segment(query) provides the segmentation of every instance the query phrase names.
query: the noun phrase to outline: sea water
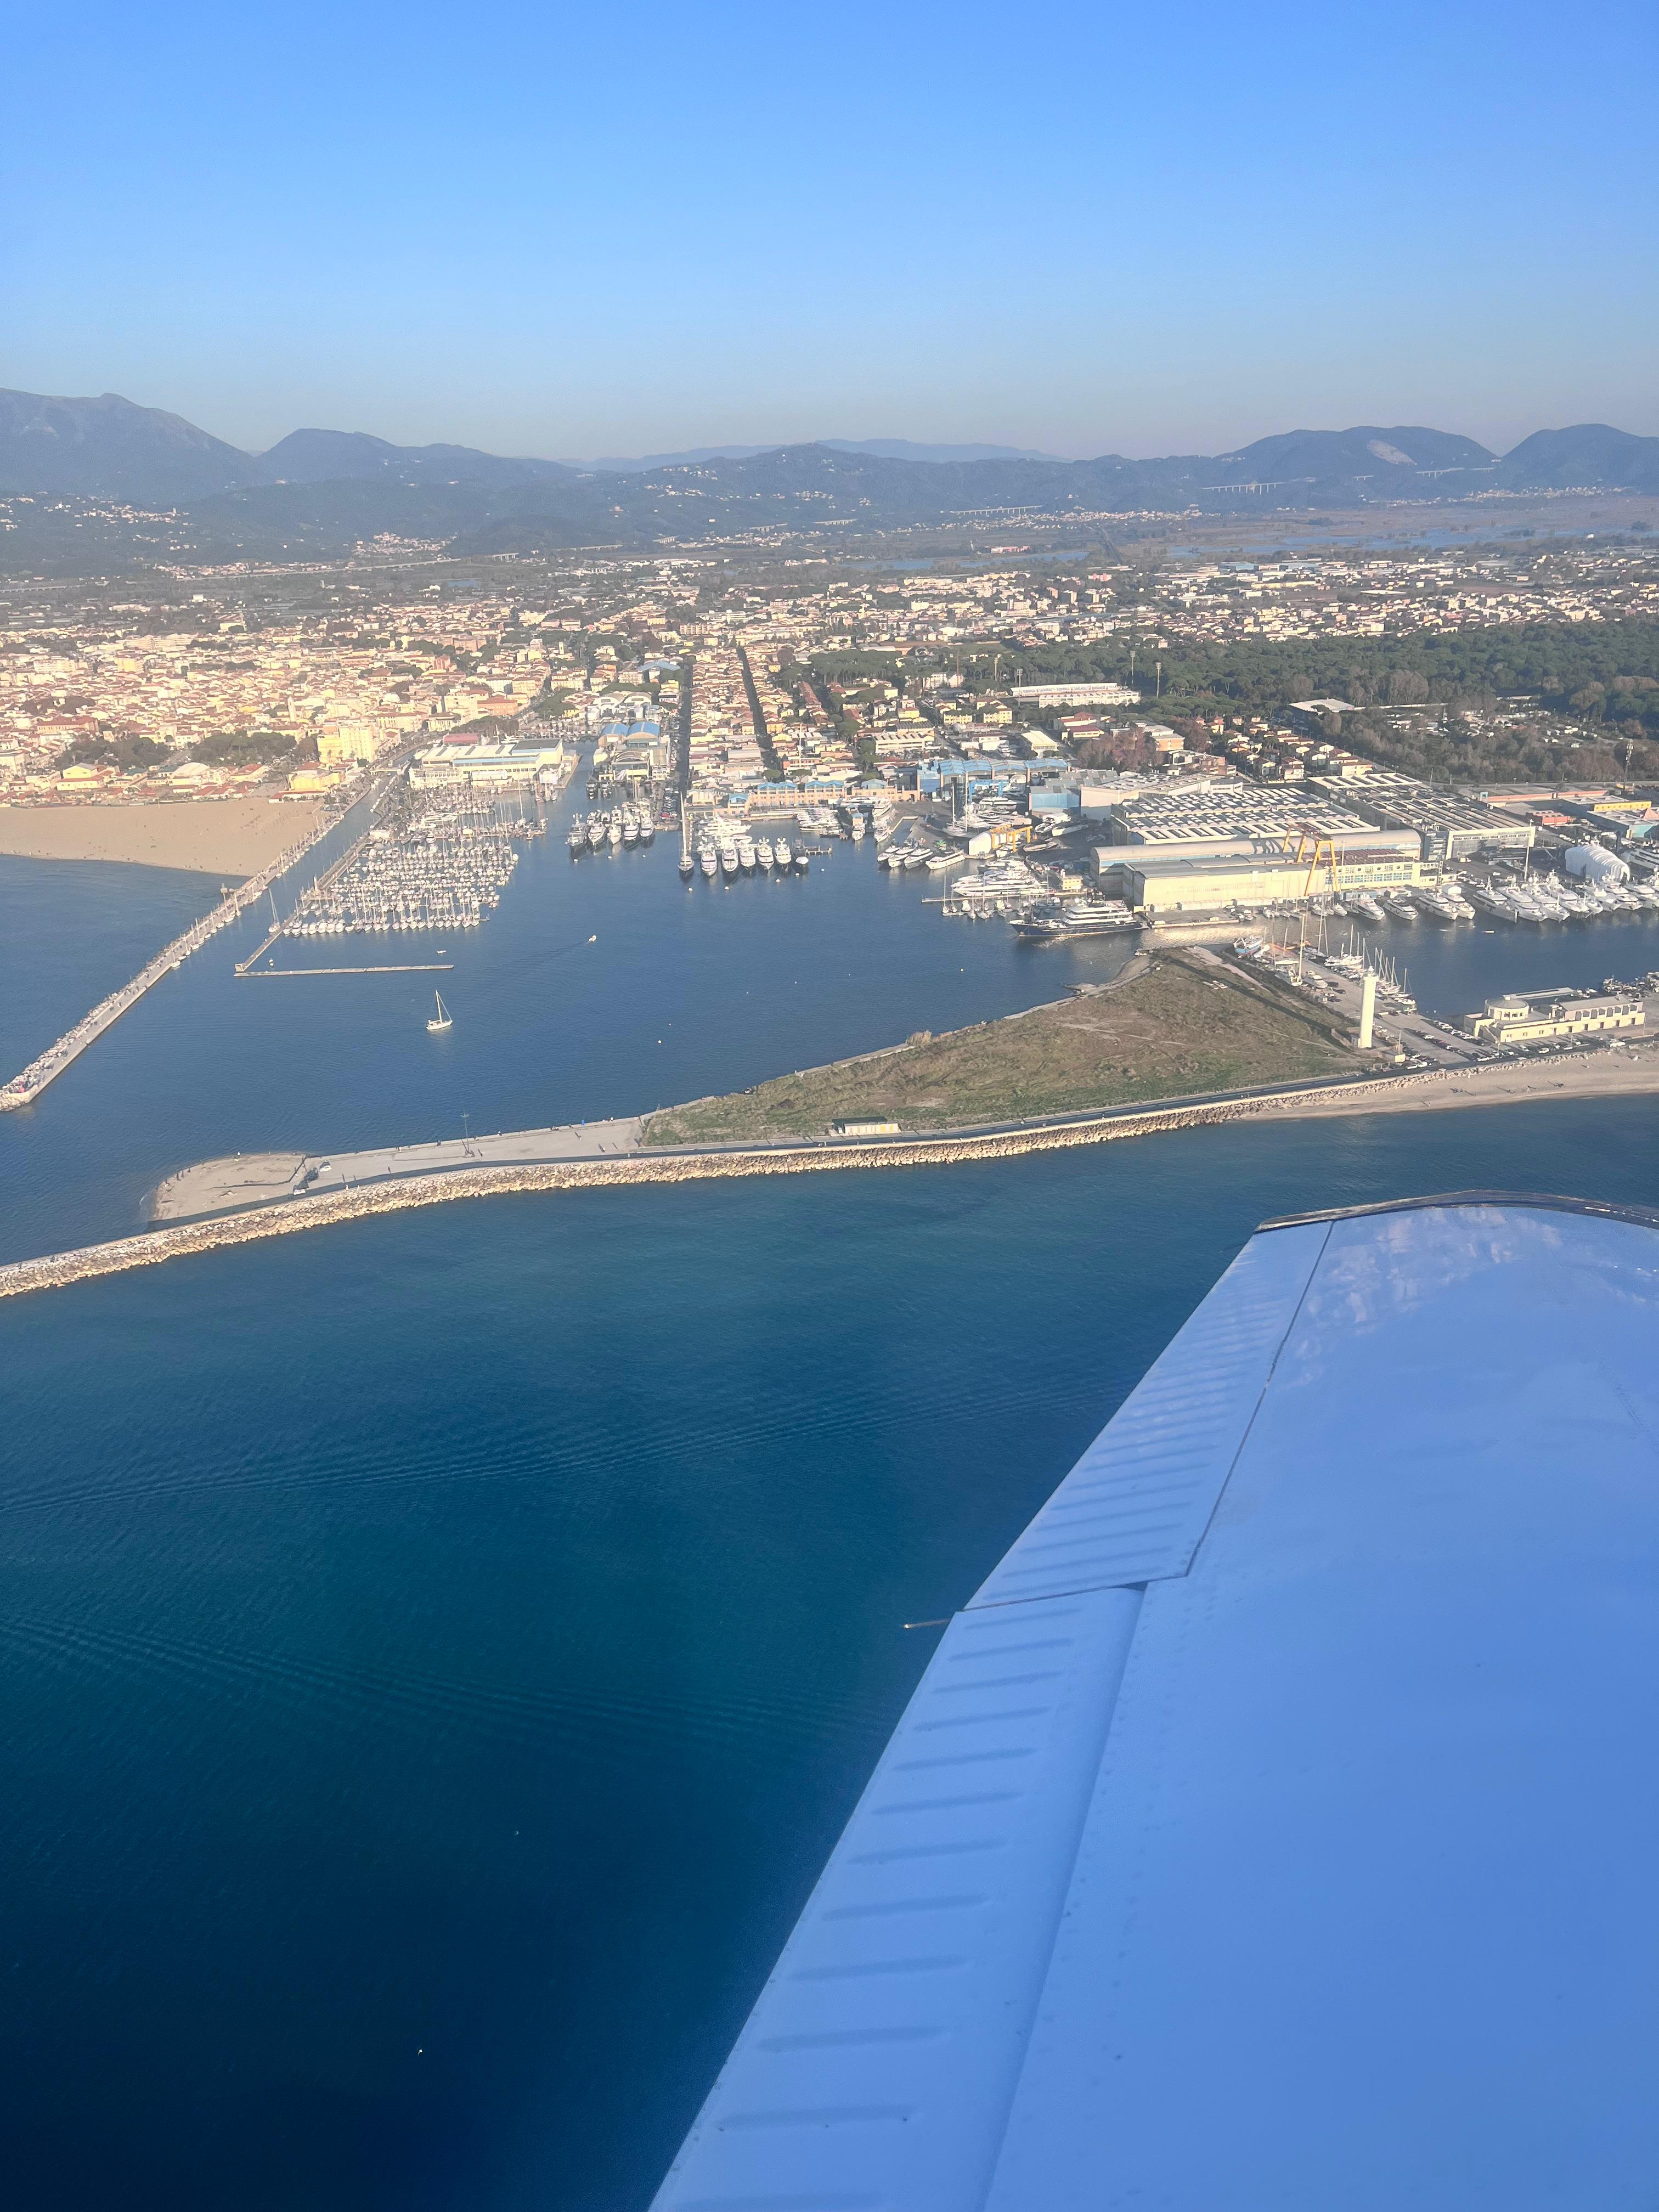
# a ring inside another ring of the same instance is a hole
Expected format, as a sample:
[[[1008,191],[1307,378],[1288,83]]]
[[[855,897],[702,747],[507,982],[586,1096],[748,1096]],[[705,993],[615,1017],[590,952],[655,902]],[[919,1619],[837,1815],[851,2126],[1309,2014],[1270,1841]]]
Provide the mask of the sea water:
[[[510,1197],[402,1213],[0,1304],[0,1620],[8,1684],[0,1731],[7,2201],[33,2212],[82,2204],[187,2212],[630,2212],[648,2202],[933,1647],[902,1625],[959,1605],[1262,1218],[1418,1190],[1509,1186],[1659,1202],[1656,1103],[1635,1098],[1209,1130],[973,1166]],[[499,1060],[424,1061],[419,989],[383,979],[347,1013],[328,979],[201,989],[204,1030],[130,1016],[28,1119],[53,1176],[73,1173],[55,1117],[86,1144],[98,1234],[159,1159],[303,1127],[323,1142],[419,1127],[493,1082],[497,1108],[580,1098],[576,1056],[600,1111],[639,1103],[674,971],[720,980],[671,1095],[826,1054],[782,984],[821,917],[815,1015],[853,1050],[890,1030],[961,1018],[1054,988],[996,933],[911,916],[939,952],[912,996],[885,879],[843,871],[844,907],[757,884],[685,901],[666,853],[664,945],[601,860],[589,886],[558,847],[547,868],[573,911],[544,935],[538,1051],[522,1048],[523,993],[489,1017],[490,923],[453,982],[459,1042],[493,1019]],[[550,979],[597,920],[605,939],[640,932],[623,1005]],[[161,1146],[131,1131],[134,1103],[170,1114]],[[15,1243],[61,1243],[45,1212]],[[281,1036],[261,1079],[260,1024]]]
[[[333,1151],[638,1113],[1034,1005],[1116,972],[1131,947],[1109,939],[1050,947],[1022,945],[1006,926],[945,920],[939,877],[878,870],[871,842],[832,843],[804,876],[751,876],[729,886],[679,879],[677,836],[660,836],[653,848],[570,859],[558,808],[547,838],[529,841],[498,907],[476,930],[282,939],[252,977],[234,975],[266,933],[270,906],[252,909],[150,992],[25,1112],[0,1117],[0,1260],[126,1234],[139,1225],[146,1194],[178,1166],[240,1150]],[[131,898],[154,922],[153,939],[123,970],[110,945],[76,951],[91,915],[122,902],[76,865],[0,860],[0,925],[20,912],[50,957],[32,964],[26,997],[0,1031],[19,1066],[216,896],[216,879],[168,878],[168,886],[136,882]],[[281,913],[350,833],[354,822],[276,890]],[[426,1031],[440,990],[454,1026],[435,1038]],[[379,974],[285,973],[364,964]]]

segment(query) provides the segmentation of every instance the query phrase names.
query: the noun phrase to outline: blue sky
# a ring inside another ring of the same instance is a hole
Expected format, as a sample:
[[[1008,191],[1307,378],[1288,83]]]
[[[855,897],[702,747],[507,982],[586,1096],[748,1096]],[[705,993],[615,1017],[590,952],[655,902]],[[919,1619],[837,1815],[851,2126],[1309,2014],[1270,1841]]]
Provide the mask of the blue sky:
[[[447,7],[107,8],[15,16],[0,177],[0,384],[65,393],[115,390],[255,447],[307,423],[559,456],[823,435],[998,441],[1072,453],[1218,451],[1297,425],[1425,422],[1504,447],[1535,427],[1595,418],[1659,434],[1655,100],[1659,17],[1652,7],[1165,5],[749,7]]]

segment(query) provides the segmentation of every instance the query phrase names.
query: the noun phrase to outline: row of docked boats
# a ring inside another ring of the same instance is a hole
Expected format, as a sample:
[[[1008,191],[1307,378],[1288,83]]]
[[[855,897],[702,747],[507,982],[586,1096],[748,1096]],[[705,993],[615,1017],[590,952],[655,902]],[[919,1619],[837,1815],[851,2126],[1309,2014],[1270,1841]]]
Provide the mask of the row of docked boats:
[[[895,844],[878,853],[878,866],[893,873],[923,871],[938,872],[961,863],[964,855],[918,842],[912,842],[903,844]]]
[[[1556,875],[1527,875],[1507,880],[1463,883],[1449,876],[1432,886],[1373,893],[1353,893],[1321,906],[1319,911],[1343,913],[1358,921],[1375,924],[1389,920],[1412,924],[1425,918],[1446,925],[1474,920],[1478,915],[1509,924],[1538,924],[1659,910],[1659,887],[1645,882],[1608,883],[1570,879]]]
[[[683,880],[690,881],[700,872],[706,881],[719,879],[730,883],[745,875],[805,873],[810,865],[810,852],[803,846],[793,849],[784,834],[755,839],[747,833],[722,825],[706,825],[694,848],[688,839],[684,840],[679,866]]]
[[[648,811],[623,806],[597,812],[586,817],[573,817],[568,833],[568,844],[573,857],[579,857],[584,853],[651,846],[655,839],[655,823]]]
[[[1564,878],[1524,878],[1510,884],[1471,887],[1468,896],[1480,910],[1495,919],[1513,922],[1545,923],[1659,910],[1659,889],[1649,884],[1569,881]]]

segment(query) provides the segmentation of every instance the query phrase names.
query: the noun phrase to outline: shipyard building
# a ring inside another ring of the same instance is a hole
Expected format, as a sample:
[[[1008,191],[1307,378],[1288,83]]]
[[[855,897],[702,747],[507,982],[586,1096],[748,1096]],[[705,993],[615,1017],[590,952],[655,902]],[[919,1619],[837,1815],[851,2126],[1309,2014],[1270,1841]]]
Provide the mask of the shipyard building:
[[[1534,842],[1534,825],[1479,801],[1438,790],[1401,772],[1370,766],[1359,777],[1311,780],[1305,792],[1340,804],[1382,827],[1413,830],[1421,840],[1422,859],[1428,864],[1448,864],[1492,852],[1527,852]]]
[[[1194,792],[1158,791],[1125,799],[1108,808],[1104,824],[1109,842],[1094,847],[1091,865],[1103,890],[1140,911],[1198,914],[1234,908],[1254,908],[1324,895],[1411,887],[1419,882],[1420,837],[1413,829],[1382,827],[1316,793],[1247,786],[1212,787]]]
[[[1413,887],[1420,879],[1416,833],[1370,830],[1309,837],[1300,842],[1243,843],[1206,851],[1114,848],[1097,852],[1103,890],[1145,912],[1203,913],[1236,907],[1251,908],[1353,891]]]
[[[410,767],[410,782],[414,788],[423,789],[468,784],[481,787],[527,788],[540,781],[556,781],[562,776],[569,757],[563,744],[525,744],[495,739],[450,737],[420,751]]]

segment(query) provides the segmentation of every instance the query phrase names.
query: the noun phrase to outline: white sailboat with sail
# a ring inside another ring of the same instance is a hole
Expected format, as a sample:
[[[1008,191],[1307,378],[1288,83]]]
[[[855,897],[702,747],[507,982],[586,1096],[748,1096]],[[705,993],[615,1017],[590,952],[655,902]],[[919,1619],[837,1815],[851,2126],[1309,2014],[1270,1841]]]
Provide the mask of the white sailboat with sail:
[[[429,1034],[447,1031],[453,1024],[453,1018],[440,994],[434,991],[436,1008],[435,1015],[427,1020],[426,1027]]]

